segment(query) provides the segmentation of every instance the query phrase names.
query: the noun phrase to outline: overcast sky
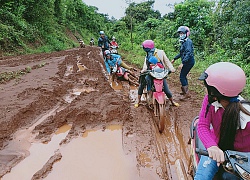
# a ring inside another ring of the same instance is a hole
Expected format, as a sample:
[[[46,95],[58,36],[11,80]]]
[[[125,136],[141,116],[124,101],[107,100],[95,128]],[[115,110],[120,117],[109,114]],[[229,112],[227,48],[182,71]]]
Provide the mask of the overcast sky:
[[[127,6],[128,8],[128,6],[125,1],[126,0],[104,0],[106,1],[100,0],[83,0],[87,5],[96,6],[99,10],[98,12],[106,14],[108,14],[111,19],[112,15],[114,17],[117,19],[119,19],[124,16],[124,13]],[[172,11],[174,10],[170,8],[166,5],[168,4],[170,4],[179,3],[183,1],[184,0],[155,0],[154,7],[155,10],[159,10],[163,16],[165,14]],[[138,3],[146,1],[147,0],[134,0],[134,2]]]

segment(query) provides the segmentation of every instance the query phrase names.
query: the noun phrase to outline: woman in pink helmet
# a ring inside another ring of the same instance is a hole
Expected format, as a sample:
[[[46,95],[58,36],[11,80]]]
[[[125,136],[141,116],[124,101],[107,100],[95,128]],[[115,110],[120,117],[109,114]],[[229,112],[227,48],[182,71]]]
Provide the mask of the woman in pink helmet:
[[[223,151],[228,150],[234,150],[244,152],[250,152],[250,103],[246,102],[240,101],[238,96],[242,91],[246,83],[246,77],[244,71],[238,66],[232,63],[226,62],[220,62],[209,66],[205,72],[201,75],[199,79],[204,81],[208,94],[204,98],[201,110],[199,115],[198,132],[199,137],[207,150],[210,157],[202,156],[198,165],[194,180],[211,180],[219,170],[219,166],[224,160],[224,155]],[[239,179],[239,178],[222,170],[220,174],[222,179]]]
[[[143,68],[141,71],[141,73],[146,72],[144,71],[150,70],[150,64],[153,63],[149,60],[152,58],[156,58],[164,67],[164,68],[168,68],[171,72],[175,72],[175,69],[168,58],[163,50],[156,49],[153,41],[151,40],[145,40],[142,44],[143,49],[146,53]],[[141,95],[142,97],[144,87],[147,86],[147,91],[148,89],[149,93],[152,93],[151,89],[152,87],[152,77],[149,75],[148,75],[140,80],[140,85],[138,89],[138,100],[136,104],[135,103],[135,107],[138,107],[141,100]],[[164,79],[163,82],[164,91],[166,95],[170,101],[172,105],[178,107],[179,105],[178,103],[173,100],[173,96],[170,90],[169,89],[166,79]]]

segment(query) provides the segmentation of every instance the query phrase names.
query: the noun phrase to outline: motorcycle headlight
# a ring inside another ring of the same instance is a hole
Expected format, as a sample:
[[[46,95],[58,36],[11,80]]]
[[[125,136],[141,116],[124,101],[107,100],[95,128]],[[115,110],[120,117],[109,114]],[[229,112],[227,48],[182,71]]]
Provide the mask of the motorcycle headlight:
[[[237,164],[235,164],[235,166],[237,170],[238,171],[240,176],[245,180],[250,180],[250,173],[245,170]]]

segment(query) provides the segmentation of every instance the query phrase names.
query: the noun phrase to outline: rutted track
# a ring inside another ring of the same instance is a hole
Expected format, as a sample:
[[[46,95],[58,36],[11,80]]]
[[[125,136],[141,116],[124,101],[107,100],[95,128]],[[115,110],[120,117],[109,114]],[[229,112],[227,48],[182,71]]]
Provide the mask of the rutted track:
[[[52,147],[51,152],[41,160],[41,164],[26,174],[30,174],[29,178],[38,179],[44,178],[51,179],[56,171],[67,158],[65,152],[79,137],[85,137],[89,134],[93,135],[101,130],[108,133],[120,133],[116,125],[121,126],[121,144],[125,159],[119,161],[129,164],[123,168],[130,171],[128,175],[124,169],[120,172],[124,179],[188,179],[186,173],[189,150],[187,145],[189,129],[189,124],[193,117],[197,115],[201,101],[193,95],[192,100],[181,103],[179,108],[167,106],[168,116],[163,134],[159,134],[152,111],[142,105],[137,108],[133,107],[136,91],[134,87],[129,86],[127,82],[121,82],[120,90],[114,90],[107,79],[103,70],[103,60],[97,47],[87,47],[83,49],[75,49],[47,54],[30,55],[4,58],[0,61],[0,72],[13,71],[24,68],[28,66],[37,68],[32,69],[30,73],[4,84],[0,84],[0,97],[1,101],[0,112],[0,148],[0,175],[5,179],[18,175],[18,167],[23,167],[19,165],[30,157],[31,161],[36,161],[32,149],[36,144],[46,148]],[[180,90],[176,87],[176,81],[170,82],[170,87],[174,95]],[[82,157],[80,152],[72,147],[72,154],[77,153],[77,156]],[[67,126],[67,129],[60,135],[54,134]],[[72,163],[71,167],[77,169],[79,164]],[[118,179],[111,174],[107,179]],[[170,78],[177,78],[174,73]],[[180,174],[180,168],[185,172]],[[19,146],[18,141],[24,142]],[[46,65],[40,67],[41,62]],[[84,164],[80,165],[84,170]],[[10,173],[6,174],[14,166]],[[59,144],[54,147],[53,143]],[[106,175],[102,174],[104,180]],[[98,140],[92,144],[98,143]],[[79,176],[71,176],[76,178]]]

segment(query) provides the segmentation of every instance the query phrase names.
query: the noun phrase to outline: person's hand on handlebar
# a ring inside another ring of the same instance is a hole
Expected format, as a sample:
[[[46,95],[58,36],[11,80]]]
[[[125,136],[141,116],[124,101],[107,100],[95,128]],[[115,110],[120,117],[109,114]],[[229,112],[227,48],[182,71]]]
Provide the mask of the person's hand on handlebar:
[[[212,147],[207,148],[208,153],[210,158],[211,158],[216,161],[217,161],[217,166],[218,166],[225,161],[224,153],[219,147],[215,146],[210,146]]]

